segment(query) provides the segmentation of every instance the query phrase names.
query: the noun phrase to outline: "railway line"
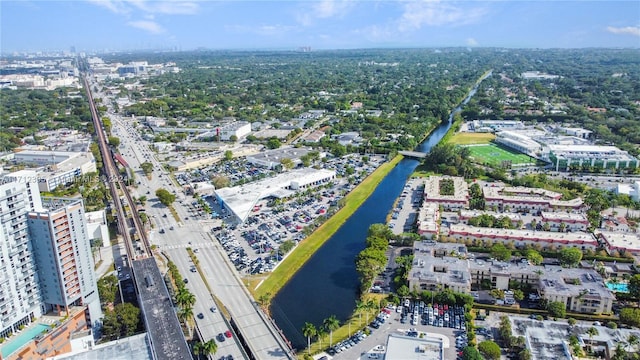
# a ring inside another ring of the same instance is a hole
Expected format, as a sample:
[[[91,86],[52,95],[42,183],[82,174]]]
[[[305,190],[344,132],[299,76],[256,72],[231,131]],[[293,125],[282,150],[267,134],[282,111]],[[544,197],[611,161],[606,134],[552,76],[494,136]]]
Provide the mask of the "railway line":
[[[121,177],[107,141],[107,135],[100,118],[92,95],[89,81],[86,75],[82,77],[89,103],[92,119],[96,132],[97,141],[103,161],[104,178],[111,193],[116,214],[118,231],[123,239],[127,255],[126,264],[130,268],[137,300],[146,329],[151,352],[153,359],[162,360],[193,360],[192,355],[183,333],[162,275],[153,256],[150,244],[145,232],[143,224],[138,215],[135,203],[127,188],[125,182]],[[133,220],[130,225],[129,219]]]

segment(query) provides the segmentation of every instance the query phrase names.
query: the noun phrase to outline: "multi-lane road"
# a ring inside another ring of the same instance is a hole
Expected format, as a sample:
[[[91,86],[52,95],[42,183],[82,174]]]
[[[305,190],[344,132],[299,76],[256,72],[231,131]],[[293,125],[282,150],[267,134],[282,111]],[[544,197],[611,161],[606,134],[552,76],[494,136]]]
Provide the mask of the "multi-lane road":
[[[154,153],[133,127],[130,119],[124,119],[109,111],[107,115],[112,121],[112,133],[121,140],[120,152],[134,172],[137,186],[131,193],[135,197],[147,196],[146,212],[152,227],[148,234],[149,243],[156,246],[174,263],[188,282],[187,287],[196,297],[194,308],[195,322],[204,342],[214,338],[218,346],[216,357],[231,355],[235,359],[247,358],[264,359],[290,359],[294,357],[283,339],[246,290],[234,267],[229,262],[218,242],[210,233],[211,225],[204,221],[196,220],[185,206],[192,200],[187,200],[181,189],[175,186]],[[179,219],[174,218],[169,209],[161,205],[154,192],[160,188],[164,188],[176,194],[178,201],[173,204]],[[154,166],[153,174],[149,179],[140,168],[142,162],[151,162]],[[193,263],[187,248],[197,249],[198,271],[192,272]],[[222,306],[230,316],[230,320],[223,317]],[[231,338],[224,335],[227,330],[231,331]],[[245,347],[240,345],[240,339],[244,340]],[[224,341],[220,338],[219,334],[223,334]],[[210,311],[212,307],[216,308],[215,312]],[[111,102],[103,101],[106,105]]]

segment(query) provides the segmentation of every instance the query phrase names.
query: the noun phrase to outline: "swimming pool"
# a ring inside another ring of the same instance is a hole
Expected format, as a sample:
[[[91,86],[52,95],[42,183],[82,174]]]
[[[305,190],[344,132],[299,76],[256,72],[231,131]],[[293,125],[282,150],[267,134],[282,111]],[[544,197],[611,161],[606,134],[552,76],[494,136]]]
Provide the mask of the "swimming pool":
[[[626,283],[613,283],[610,282],[606,283],[607,288],[614,292],[628,293],[628,284]]]
[[[35,324],[24,330],[19,334],[13,336],[0,347],[0,352],[3,358],[7,358],[11,354],[29,342],[33,339],[38,335],[51,327],[45,324],[39,323]]]

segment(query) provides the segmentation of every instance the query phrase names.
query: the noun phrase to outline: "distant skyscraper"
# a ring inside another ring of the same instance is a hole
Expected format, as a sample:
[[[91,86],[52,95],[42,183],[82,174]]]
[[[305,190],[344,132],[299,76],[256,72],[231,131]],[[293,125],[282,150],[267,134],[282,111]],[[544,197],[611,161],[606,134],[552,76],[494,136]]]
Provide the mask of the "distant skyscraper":
[[[75,46],[71,46],[70,48],[70,52],[71,54],[75,54],[76,52],[76,48]]]
[[[44,308],[41,299],[38,277],[32,245],[28,231],[27,214],[31,211],[42,208],[37,182],[16,182],[0,183],[0,337],[5,337],[11,333],[15,333],[21,325],[25,325],[43,314]],[[9,178],[3,178],[4,182]]]

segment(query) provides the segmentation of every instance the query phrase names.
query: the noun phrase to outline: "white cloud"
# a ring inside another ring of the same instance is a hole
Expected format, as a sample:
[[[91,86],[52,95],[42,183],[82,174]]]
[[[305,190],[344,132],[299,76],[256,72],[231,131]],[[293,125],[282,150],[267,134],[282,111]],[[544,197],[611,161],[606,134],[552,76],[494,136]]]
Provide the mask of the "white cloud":
[[[319,1],[310,1],[306,3],[303,2],[304,6],[300,9],[299,9],[295,15],[296,21],[303,26],[310,26],[318,19],[339,18],[343,18],[357,5],[355,0],[321,0]]]
[[[640,37],[640,26],[614,27],[610,26],[605,29],[609,32],[616,34],[626,34]]]
[[[296,27],[292,26],[278,24],[273,25],[259,25],[255,26],[237,25],[229,25],[225,26],[225,29],[233,32],[240,33],[248,33],[265,36],[276,36],[285,35]]]
[[[404,5],[404,12],[399,20],[398,28],[402,31],[407,31],[420,29],[424,26],[462,25],[464,25],[476,22],[488,12],[484,9],[479,7],[477,8],[464,9],[451,2],[446,2],[438,0],[424,0],[422,1],[409,2]],[[466,1],[465,5],[473,3]]]
[[[477,46],[478,44],[477,40],[473,38],[470,38],[466,39],[466,42],[468,46]]]
[[[127,23],[130,26],[141,29],[153,34],[160,34],[165,32],[165,29],[157,23],[153,21],[147,20],[141,20],[137,21],[131,21]]]
[[[117,14],[129,14],[136,10],[142,11],[147,14],[187,15],[196,14],[199,10],[199,6],[196,1],[173,0],[87,0],[94,4],[105,8]]]

